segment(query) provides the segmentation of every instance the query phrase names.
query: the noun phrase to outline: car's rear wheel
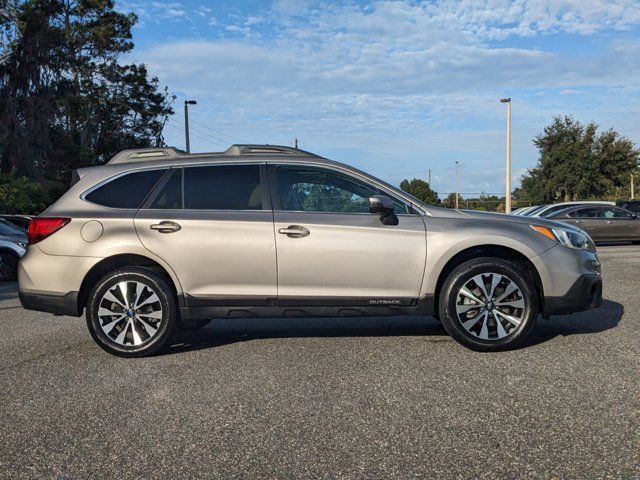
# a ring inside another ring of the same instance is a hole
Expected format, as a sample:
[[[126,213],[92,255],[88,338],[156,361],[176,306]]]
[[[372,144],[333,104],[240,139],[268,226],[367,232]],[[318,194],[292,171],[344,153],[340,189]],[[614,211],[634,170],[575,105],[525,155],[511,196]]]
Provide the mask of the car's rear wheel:
[[[110,353],[125,357],[135,357],[151,355],[162,350],[170,340],[177,320],[177,309],[175,297],[166,279],[162,276],[150,270],[136,267],[126,267],[110,273],[97,282],[89,295],[87,306],[87,324],[92,336],[99,346]]]
[[[538,314],[538,298],[532,277],[521,265],[500,258],[484,257],[465,262],[454,269],[444,281],[439,300],[439,310],[443,326],[452,337],[460,343],[469,348],[480,351],[494,351],[514,348],[522,342],[532,329]]]

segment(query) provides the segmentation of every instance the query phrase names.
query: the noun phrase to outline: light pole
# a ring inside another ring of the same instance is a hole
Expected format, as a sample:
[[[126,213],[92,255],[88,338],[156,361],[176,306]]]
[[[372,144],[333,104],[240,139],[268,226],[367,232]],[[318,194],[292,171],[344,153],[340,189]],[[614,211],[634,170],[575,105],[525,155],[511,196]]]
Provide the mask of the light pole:
[[[505,212],[510,214],[511,210],[511,98],[504,98],[499,101],[507,104],[507,128],[506,151],[506,179]]]
[[[456,164],[455,171],[455,209],[459,209],[459,200],[458,175],[458,171],[459,161],[455,161],[455,166]]]
[[[185,100],[184,103],[185,130],[185,136],[186,152],[190,154],[190,143],[189,130],[188,107],[190,105],[195,105],[198,103],[194,100]]]

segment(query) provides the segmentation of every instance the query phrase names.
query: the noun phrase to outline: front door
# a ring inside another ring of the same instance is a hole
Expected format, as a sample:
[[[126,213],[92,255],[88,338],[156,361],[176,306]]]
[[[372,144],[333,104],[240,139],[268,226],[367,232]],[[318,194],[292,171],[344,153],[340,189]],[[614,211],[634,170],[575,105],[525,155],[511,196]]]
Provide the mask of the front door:
[[[376,194],[390,195],[364,180],[342,171],[321,166],[295,165],[270,166],[270,183],[274,213],[274,222],[277,250],[278,300],[282,305],[294,302],[312,305],[351,305],[356,306],[389,305],[409,305],[418,298],[425,269],[426,247],[425,225],[421,216],[399,200],[395,199],[399,225],[383,225],[378,215],[369,213],[369,197]]]
[[[560,218],[554,218],[556,219],[560,219],[564,222],[572,224],[584,230],[595,240],[600,236],[601,219],[597,217],[599,216],[600,208],[596,206],[591,207],[584,207],[571,211],[567,215]]]
[[[167,262],[177,275],[187,297],[188,304],[195,306],[208,306],[229,303],[231,299],[239,304],[251,304],[276,299],[276,281],[275,246],[272,212],[266,186],[266,166],[255,164],[174,167],[172,175],[164,185],[159,186],[135,217],[136,229],[144,246]]]
[[[613,207],[606,207],[601,209],[600,214],[602,238],[611,241],[632,241],[640,238],[640,223],[634,218],[633,214],[623,209],[611,206]]]

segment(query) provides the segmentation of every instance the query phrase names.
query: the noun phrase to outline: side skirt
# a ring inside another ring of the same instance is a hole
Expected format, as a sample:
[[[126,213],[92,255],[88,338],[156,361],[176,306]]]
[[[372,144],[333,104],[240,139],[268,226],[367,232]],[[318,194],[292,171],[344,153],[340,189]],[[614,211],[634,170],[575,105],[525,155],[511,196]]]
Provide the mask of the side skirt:
[[[214,298],[191,297],[187,295],[184,304],[180,306],[180,312],[183,319],[188,320],[194,320],[220,318],[273,317],[339,317],[372,316],[433,315],[434,311],[434,297],[430,294],[419,299],[377,298],[309,298],[305,299],[295,298],[268,299]]]

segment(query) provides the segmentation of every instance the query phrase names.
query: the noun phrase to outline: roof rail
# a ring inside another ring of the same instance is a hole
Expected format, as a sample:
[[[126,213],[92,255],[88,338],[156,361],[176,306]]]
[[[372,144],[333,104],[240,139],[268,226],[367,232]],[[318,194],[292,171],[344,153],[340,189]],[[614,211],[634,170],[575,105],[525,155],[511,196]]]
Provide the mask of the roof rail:
[[[228,155],[239,155],[256,154],[260,155],[269,154],[283,154],[299,156],[317,157],[322,158],[317,155],[307,151],[288,146],[251,144],[234,144],[225,151],[224,153]]]
[[[109,164],[117,164],[139,162],[150,160],[156,160],[181,156],[187,153],[174,147],[166,147],[164,148],[157,148],[135,149],[125,150],[118,153],[107,162]]]

